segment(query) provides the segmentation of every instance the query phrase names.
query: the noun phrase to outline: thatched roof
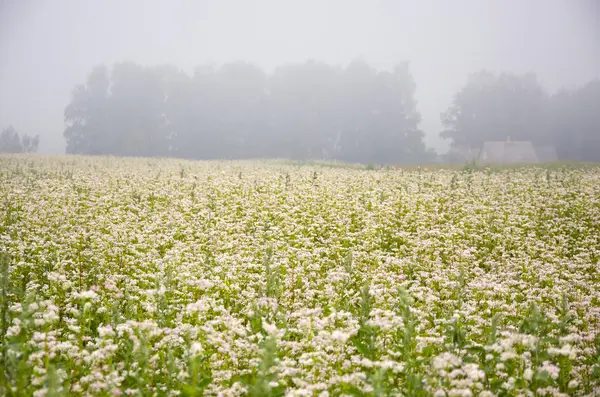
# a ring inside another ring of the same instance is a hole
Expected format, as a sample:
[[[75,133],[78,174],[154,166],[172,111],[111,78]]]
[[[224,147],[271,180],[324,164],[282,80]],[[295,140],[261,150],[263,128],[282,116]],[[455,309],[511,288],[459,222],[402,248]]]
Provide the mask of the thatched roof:
[[[519,163],[538,162],[539,160],[534,146],[531,141],[489,141],[485,142],[479,156],[479,161],[485,163]]]

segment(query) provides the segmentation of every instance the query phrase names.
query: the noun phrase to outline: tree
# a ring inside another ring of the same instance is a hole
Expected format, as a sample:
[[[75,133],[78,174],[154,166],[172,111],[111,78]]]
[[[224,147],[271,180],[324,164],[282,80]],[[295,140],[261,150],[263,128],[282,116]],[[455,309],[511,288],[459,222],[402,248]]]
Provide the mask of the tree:
[[[345,69],[311,61],[305,63],[282,66],[269,76],[256,66],[245,62],[228,63],[217,68],[210,66],[198,67],[191,77],[171,66],[145,67],[131,63],[116,64],[111,71],[102,66],[94,68],[85,84],[77,86],[65,111],[67,149],[69,153],[133,156],[173,156],[197,159],[220,159],[266,157],[284,157],[294,159],[339,159],[347,161],[380,163],[415,162],[423,159],[426,155],[422,132],[418,128],[420,118],[414,98],[415,84],[406,64],[399,65],[391,72],[379,72],[362,61],[355,61]]]
[[[423,133],[418,126],[421,119],[416,107],[415,93],[416,85],[410,73],[408,63],[397,64],[391,72],[385,71],[378,72],[362,61],[355,61],[348,66],[343,75],[342,103],[343,111],[340,145],[340,158],[346,161],[366,163],[408,163],[425,162],[430,159],[423,142]]]
[[[570,91],[562,90],[553,95],[550,102],[550,131],[548,135],[555,145],[560,158],[569,160],[600,161],[600,79],[590,82],[584,86]]]
[[[309,159],[336,158],[339,150],[335,145],[341,129],[341,70],[319,62],[309,61],[301,64],[290,64],[277,68],[269,81],[269,117],[271,132],[270,138],[264,145],[273,149],[267,153],[271,157],[284,157],[294,159]]]
[[[470,75],[466,84],[455,96],[451,106],[441,117],[445,130],[440,133],[441,137],[451,139],[453,147],[480,148],[486,140],[505,140],[509,137],[514,140],[530,140],[537,144],[547,141],[548,118],[547,113],[548,96],[539,83],[535,75],[529,74],[520,75],[505,73],[497,75],[487,71],[484,71]]]
[[[23,152],[28,153],[33,153],[37,152],[39,144],[39,135],[36,135],[36,136],[32,138],[27,135],[23,135],[21,139],[22,149],[23,147]]]
[[[14,128],[11,125],[3,129],[0,135],[0,152],[11,153],[33,153],[37,152],[39,144],[39,136],[31,137],[25,134],[21,138]]]
[[[64,134],[67,144],[66,153],[95,155],[112,153],[116,148],[116,136],[109,125],[108,104],[109,87],[110,83],[108,73],[108,69],[104,66],[97,66],[91,72],[85,85],[77,85],[72,93],[72,99],[65,109],[64,118],[67,125]]]
[[[6,128],[4,128],[0,136],[0,152],[11,153],[19,153],[23,152],[23,149],[19,135],[11,125]]]
[[[133,63],[126,62],[115,65],[111,74],[105,66],[97,66],[88,77],[87,85],[78,85],[73,92],[71,101],[65,110],[65,120],[67,127],[64,132],[68,153],[99,155],[108,154],[127,156],[169,156],[169,127],[165,112],[166,93],[171,78],[178,73],[173,67],[165,66],[153,68],[145,68]]]
[[[261,138],[266,128],[266,110],[265,105],[267,85],[267,78],[263,71],[251,64],[242,62],[235,62],[224,65],[217,69],[210,66],[197,67],[192,77],[182,76],[172,84],[165,107],[172,134],[172,154],[181,157],[207,159],[252,157],[260,154],[261,149],[256,140]]]

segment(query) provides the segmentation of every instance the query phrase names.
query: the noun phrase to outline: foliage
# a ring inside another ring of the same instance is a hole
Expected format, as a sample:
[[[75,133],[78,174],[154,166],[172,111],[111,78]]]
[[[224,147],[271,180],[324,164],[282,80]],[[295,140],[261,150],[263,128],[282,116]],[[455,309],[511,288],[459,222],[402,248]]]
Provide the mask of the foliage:
[[[514,141],[531,141],[538,146],[549,145],[555,147],[559,158],[563,160],[600,161],[600,113],[597,108],[600,101],[600,81],[593,81],[582,87],[572,90],[562,90],[550,96],[542,87],[534,74],[521,75],[508,73],[494,74],[488,71],[470,74],[464,87],[456,94],[450,107],[441,117],[445,129],[439,135],[444,138],[451,139],[452,149],[447,160],[456,161],[455,157],[468,149],[481,149],[485,141],[504,141],[508,138]]]
[[[0,153],[32,153],[37,152],[39,143],[39,136],[37,135],[33,138],[25,134],[21,138],[19,135],[11,125],[0,132]]]
[[[130,63],[116,64],[111,71],[100,65],[92,71],[86,84],[77,86],[65,111],[67,153],[157,157],[171,156],[192,159],[285,158],[293,160],[338,160],[357,163],[414,163],[432,160],[434,154],[425,149],[415,97],[416,86],[406,63],[400,64],[390,71],[377,71],[364,62],[356,60],[344,69],[315,62],[284,65],[268,75],[254,65],[241,62],[225,64],[217,68],[200,67],[190,76],[172,67],[144,67]]]

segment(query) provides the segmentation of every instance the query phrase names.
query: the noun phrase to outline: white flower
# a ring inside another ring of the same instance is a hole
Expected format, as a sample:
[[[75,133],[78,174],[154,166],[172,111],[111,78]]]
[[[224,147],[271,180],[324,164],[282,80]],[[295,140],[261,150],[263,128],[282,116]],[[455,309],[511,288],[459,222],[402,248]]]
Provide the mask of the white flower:
[[[559,375],[560,371],[559,367],[547,361],[543,363],[544,364],[540,367],[540,371],[544,371],[548,373],[553,379],[557,379]]]
[[[19,325],[9,326],[6,332],[6,336],[9,337],[11,337],[19,334],[21,329],[21,328]]]
[[[569,381],[568,386],[569,389],[574,389],[578,387],[579,383],[577,380],[573,379],[574,380]]]
[[[506,361],[517,357],[517,354],[513,352],[508,351],[506,352],[501,353],[500,358],[501,361]]]
[[[349,333],[345,333],[338,330],[336,330],[332,332],[331,337],[333,340],[342,343],[346,343],[346,342],[350,337],[351,336]]]
[[[460,366],[462,362],[462,359],[450,353],[444,352],[434,358],[433,363],[434,368],[438,369],[444,369],[456,367]]]
[[[100,337],[103,338],[107,337],[110,338],[116,335],[111,325],[109,323],[109,325],[102,327],[103,326],[99,326],[97,330]]]
[[[271,324],[263,320],[262,323],[263,328],[267,333],[269,335],[277,335],[278,331],[277,327],[275,324]]]
[[[96,300],[98,299],[98,295],[95,291],[91,290],[87,290],[87,291],[78,292],[74,293],[74,297],[77,298],[85,299]]]
[[[36,390],[33,394],[34,397],[43,397],[47,395],[48,389],[46,388],[43,388]]]
[[[202,353],[203,352],[203,348],[200,342],[193,342],[191,346],[190,351],[192,355],[198,355]]]

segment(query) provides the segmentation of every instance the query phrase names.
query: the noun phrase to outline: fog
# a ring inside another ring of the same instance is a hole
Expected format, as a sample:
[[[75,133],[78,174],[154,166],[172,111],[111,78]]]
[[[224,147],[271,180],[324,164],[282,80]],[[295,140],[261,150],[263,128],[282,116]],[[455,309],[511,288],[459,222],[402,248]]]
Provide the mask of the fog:
[[[437,135],[442,129],[439,115],[448,108],[454,95],[466,82],[469,74],[484,69],[500,72],[536,73],[542,85],[550,91],[583,84],[600,76],[600,3],[594,0],[549,0],[371,1],[280,1],[272,0],[250,1],[114,1],[59,0],[55,1],[0,0],[0,128],[10,124],[23,133],[40,135],[40,153],[64,153],[63,113],[75,85],[84,82],[94,65],[130,61],[146,65],[170,63],[189,71],[195,66],[209,62],[216,64],[240,60],[251,62],[269,71],[280,65],[312,59],[334,65],[344,65],[360,57],[376,68],[385,69],[405,60],[410,62],[410,70],[416,82],[416,95],[427,146],[443,151],[448,144]]]

